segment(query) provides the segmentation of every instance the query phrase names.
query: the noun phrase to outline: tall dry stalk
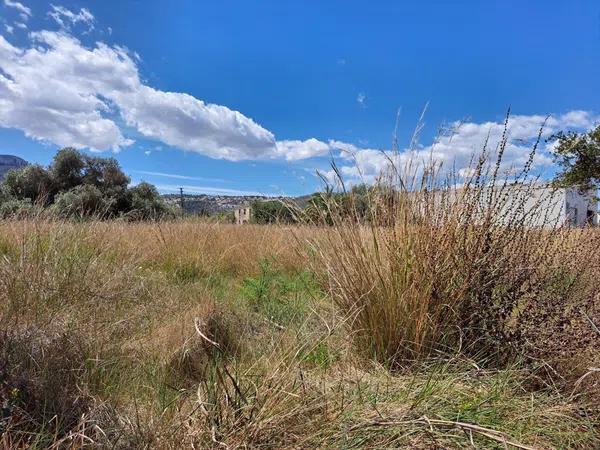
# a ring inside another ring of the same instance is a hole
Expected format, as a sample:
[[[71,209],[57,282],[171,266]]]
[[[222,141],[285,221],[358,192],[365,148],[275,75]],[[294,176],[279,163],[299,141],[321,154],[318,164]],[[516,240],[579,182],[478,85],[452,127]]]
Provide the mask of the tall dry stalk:
[[[311,240],[317,271],[324,269],[324,281],[336,305],[352,318],[349,322],[357,347],[365,353],[392,367],[398,367],[437,351],[463,350],[482,356],[507,357],[520,343],[519,314],[533,298],[549,285],[556,273],[566,269],[579,283],[578,290],[594,288],[577,273],[585,268],[574,266],[569,262],[598,245],[583,240],[591,238],[581,230],[565,230],[557,218],[560,207],[557,191],[543,186],[531,172],[540,136],[534,145],[527,161],[517,173],[502,171],[507,138],[508,115],[504,134],[492,162],[486,145],[464,177],[443,173],[434,160],[422,165],[411,158],[400,167],[401,158],[393,154],[389,156],[389,166],[374,185],[366,189],[346,191],[340,176],[343,194],[334,194],[330,189],[323,199],[318,221],[332,225],[321,238]]]

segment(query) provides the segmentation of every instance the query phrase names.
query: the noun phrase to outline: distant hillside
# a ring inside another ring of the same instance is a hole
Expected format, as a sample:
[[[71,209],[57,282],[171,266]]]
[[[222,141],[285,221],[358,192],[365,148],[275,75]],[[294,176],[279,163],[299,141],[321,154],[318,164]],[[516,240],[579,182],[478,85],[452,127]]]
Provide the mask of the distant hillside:
[[[28,164],[26,161],[19,157],[12,155],[0,155],[0,181],[4,180],[4,177],[10,170],[19,168],[24,166]]]
[[[310,196],[292,197],[242,196],[210,195],[202,194],[197,195],[184,195],[184,208],[187,214],[206,214],[208,215],[232,210],[239,206],[248,205],[254,201],[261,200],[265,201],[270,200],[278,200],[293,203],[300,207],[305,206]],[[163,196],[168,203],[179,205],[180,201],[180,194],[167,194]]]

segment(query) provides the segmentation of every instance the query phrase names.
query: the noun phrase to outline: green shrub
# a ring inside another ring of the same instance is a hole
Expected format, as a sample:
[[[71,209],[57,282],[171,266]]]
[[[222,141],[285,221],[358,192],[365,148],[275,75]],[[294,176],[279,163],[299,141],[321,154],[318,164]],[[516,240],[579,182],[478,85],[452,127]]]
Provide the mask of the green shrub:
[[[99,158],[86,155],[73,148],[66,147],[58,151],[51,165],[46,169],[38,165],[30,165],[9,172],[0,186],[0,204],[9,203],[3,209],[4,216],[9,216],[24,209],[14,201],[28,202],[43,206],[53,205],[53,211],[63,217],[91,217],[110,218],[122,216],[135,220],[153,220],[175,216],[174,212],[164,201],[153,185],[143,182],[132,188],[127,188],[130,180],[114,158]]]
[[[3,182],[3,190],[5,194],[20,200],[26,200],[44,205],[46,205],[52,202],[56,191],[54,180],[46,169],[39,165],[29,165],[18,169],[12,170],[7,173]]]
[[[68,147],[58,151],[54,157],[52,165],[50,167],[50,172],[55,181],[57,188],[61,191],[67,191],[83,183],[83,170],[86,165],[84,155],[74,148]]]
[[[106,198],[99,189],[92,185],[79,185],[66,192],[58,195],[54,205],[54,211],[59,215],[65,217],[102,217],[106,216],[111,206],[111,199]]]
[[[15,218],[23,218],[28,217],[34,214],[37,210],[34,206],[30,200],[19,200],[12,198],[0,203],[0,219]]]
[[[162,218],[171,217],[175,215],[173,211],[160,196],[155,186],[145,182],[142,182],[137,185],[129,189],[130,199],[130,210],[127,215],[131,218],[139,220],[154,220]]]
[[[255,201],[251,204],[252,218],[253,223],[261,224],[280,223],[289,224],[294,223],[297,221],[292,208],[281,201],[277,200],[270,200],[268,201]]]

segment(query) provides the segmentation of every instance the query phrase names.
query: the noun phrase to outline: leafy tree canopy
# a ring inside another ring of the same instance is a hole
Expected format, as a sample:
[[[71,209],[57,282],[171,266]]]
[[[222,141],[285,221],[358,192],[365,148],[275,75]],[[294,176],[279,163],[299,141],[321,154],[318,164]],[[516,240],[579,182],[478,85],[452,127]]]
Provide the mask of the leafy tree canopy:
[[[73,148],[68,147],[62,149],[57,152],[49,169],[50,174],[57,182],[57,189],[60,191],[66,191],[82,183],[83,177],[83,170],[86,164],[84,157],[80,152]]]
[[[555,160],[561,168],[561,172],[556,177],[555,182],[560,186],[570,187],[575,186],[583,190],[598,189],[600,186],[600,125],[597,128],[587,133],[580,134],[572,132],[565,133],[561,132],[551,137],[550,140],[556,142],[554,153]]]
[[[251,205],[252,217],[252,221],[258,224],[281,223],[292,223],[296,222],[292,208],[281,201],[277,200],[272,200],[262,201],[258,201],[254,201]]]
[[[16,210],[20,204],[34,204],[42,206],[53,205],[53,211],[62,216],[96,216],[105,218],[120,216],[137,219],[154,219],[172,214],[171,210],[163,200],[154,186],[144,182],[132,188],[128,187],[130,180],[114,158],[102,158],[86,155],[71,147],[67,147],[58,151],[49,167],[45,168],[39,165],[30,165],[9,172],[0,186],[0,204],[6,204],[5,211]]]

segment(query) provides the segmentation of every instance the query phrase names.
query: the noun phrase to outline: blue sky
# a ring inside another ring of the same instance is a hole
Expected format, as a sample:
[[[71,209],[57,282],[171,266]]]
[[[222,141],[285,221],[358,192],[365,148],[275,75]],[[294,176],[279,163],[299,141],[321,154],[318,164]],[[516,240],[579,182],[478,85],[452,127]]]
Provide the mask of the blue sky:
[[[67,145],[116,157],[135,182],[143,179],[158,185],[164,193],[183,185],[187,192],[228,193],[249,192],[296,195],[313,191],[320,185],[315,170],[327,172],[330,155],[338,157],[345,177],[372,180],[385,163],[379,152],[390,147],[396,112],[401,107],[398,137],[401,147],[408,144],[422,109],[429,102],[419,148],[461,168],[489,132],[496,137],[508,106],[513,112],[508,164],[520,164],[545,115],[553,114],[545,135],[560,129],[586,130],[600,121],[600,2],[592,0],[556,1],[307,1],[213,2],[193,0],[56,1],[0,0],[0,152],[19,155],[30,161],[47,165],[58,148]],[[454,127],[456,138],[433,142],[440,124]],[[538,160],[539,170],[552,171],[547,146]]]

